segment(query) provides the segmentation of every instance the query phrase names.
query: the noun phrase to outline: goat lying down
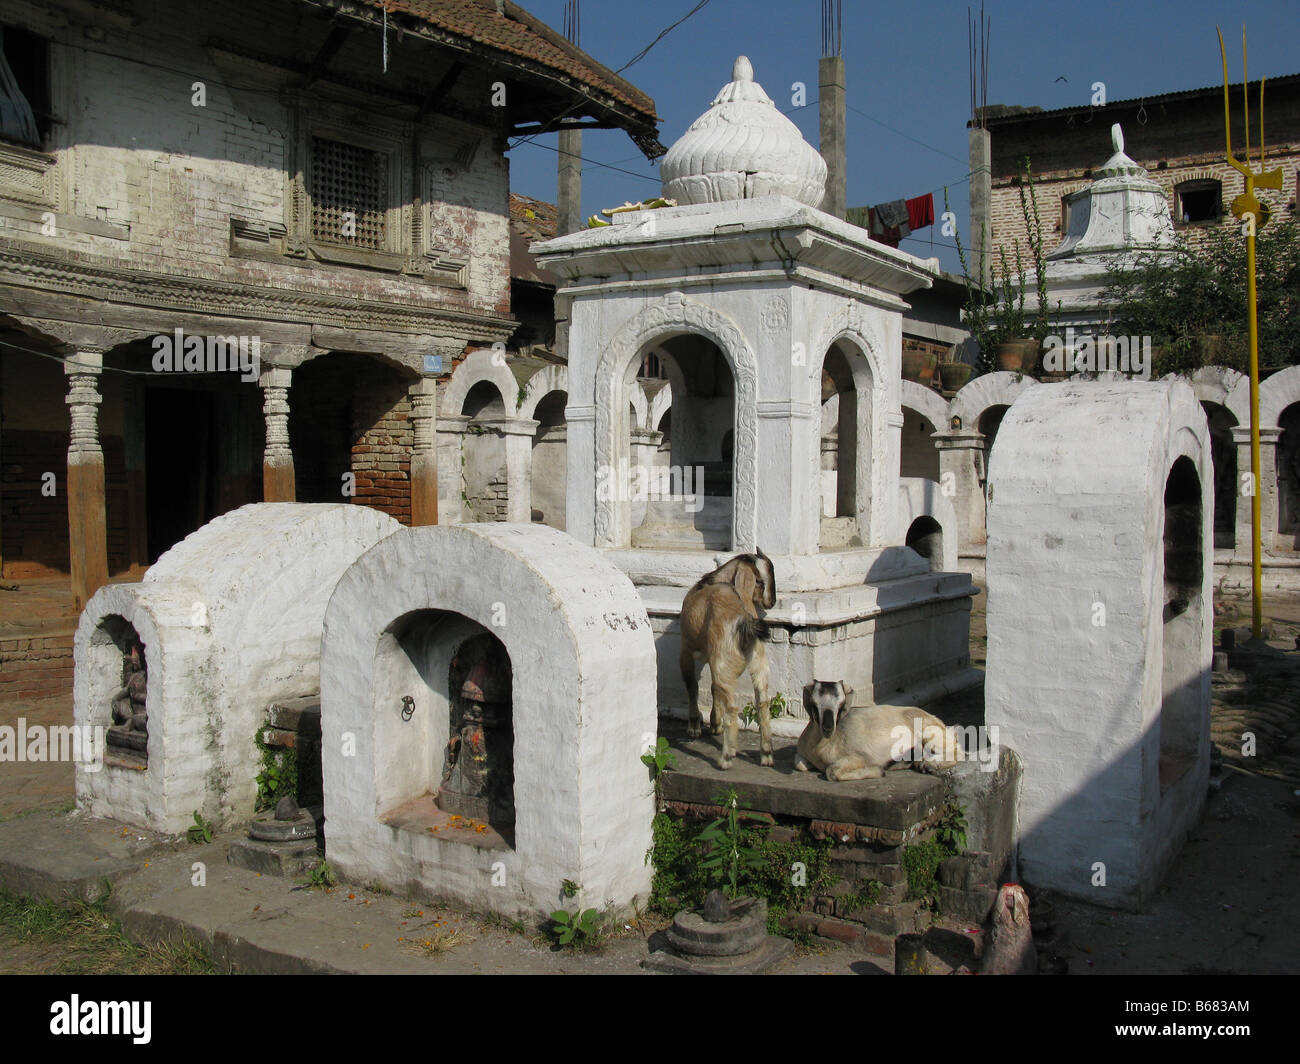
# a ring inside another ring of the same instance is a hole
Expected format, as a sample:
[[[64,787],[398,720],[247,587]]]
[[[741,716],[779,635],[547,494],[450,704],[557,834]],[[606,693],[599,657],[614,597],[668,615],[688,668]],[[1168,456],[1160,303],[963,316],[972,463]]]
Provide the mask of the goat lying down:
[[[698,703],[699,677],[706,662],[710,668],[713,701],[709,731],[723,736],[720,768],[728,769],[738,749],[739,719],[735,685],[746,669],[750,672],[759,719],[761,764],[773,765],[768,689],[768,666],[763,641],[769,634],[761,613],[775,605],[776,591],[772,562],[759,550],[754,554],[740,554],[699,580],[684,597],[681,613],[681,649],[679,663],[690,701],[688,738],[698,738],[702,729]]]
[[[956,733],[936,717],[917,707],[879,705],[861,708],[848,708],[853,691],[841,682],[812,681],[803,689],[803,702],[810,719],[798,741],[794,768],[800,771],[823,770],[828,780],[839,781],[880,778],[893,762],[911,762],[914,767],[937,772],[950,768],[965,756]]]

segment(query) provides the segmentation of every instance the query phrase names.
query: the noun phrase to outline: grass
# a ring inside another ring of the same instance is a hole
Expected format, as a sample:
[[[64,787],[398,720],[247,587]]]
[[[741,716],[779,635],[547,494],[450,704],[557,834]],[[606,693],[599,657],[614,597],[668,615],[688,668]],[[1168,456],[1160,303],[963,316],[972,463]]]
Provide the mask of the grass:
[[[0,971],[17,974],[99,975],[104,974],[167,975],[215,974],[215,968],[206,948],[191,942],[143,945],[128,940],[119,921],[106,910],[107,892],[93,904],[76,899],[62,906],[46,899],[35,899],[0,891],[0,958]]]

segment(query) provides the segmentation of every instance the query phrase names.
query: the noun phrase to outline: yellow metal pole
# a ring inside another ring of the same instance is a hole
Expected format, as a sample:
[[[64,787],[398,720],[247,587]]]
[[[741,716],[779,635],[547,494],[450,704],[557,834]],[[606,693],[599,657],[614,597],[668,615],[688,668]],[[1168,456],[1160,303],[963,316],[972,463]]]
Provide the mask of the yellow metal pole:
[[[1255,225],[1249,225],[1247,231],[1249,331],[1250,361],[1251,463],[1253,492],[1252,497],[1252,632],[1254,639],[1262,639],[1262,582],[1261,467],[1259,421],[1259,389],[1258,334],[1256,296],[1256,246]]]
[[[1224,100],[1227,161],[1245,178],[1245,192],[1232,203],[1232,213],[1242,219],[1247,243],[1248,268],[1247,272],[1250,363],[1251,469],[1252,487],[1252,635],[1259,640],[1263,634],[1262,599],[1262,500],[1259,422],[1259,378],[1256,267],[1256,230],[1268,221],[1269,209],[1255,194],[1256,186],[1280,190],[1282,186],[1282,170],[1264,171],[1263,103],[1264,83],[1260,85],[1260,171],[1257,175],[1250,166],[1250,149],[1248,92],[1249,88],[1245,30],[1243,26],[1243,85],[1246,149],[1245,163],[1234,157],[1232,150],[1228,76],[1225,51],[1221,31],[1219,39],[1224,76]]]

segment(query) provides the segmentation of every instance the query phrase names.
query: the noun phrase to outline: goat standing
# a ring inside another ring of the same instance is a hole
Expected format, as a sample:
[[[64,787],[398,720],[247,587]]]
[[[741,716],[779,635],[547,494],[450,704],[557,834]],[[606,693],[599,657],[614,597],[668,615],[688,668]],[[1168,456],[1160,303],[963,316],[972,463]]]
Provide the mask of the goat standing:
[[[776,591],[773,564],[759,549],[756,554],[741,554],[700,579],[686,594],[682,604],[680,669],[690,698],[688,738],[700,736],[702,721],[698,706],[699,677],[705,662],[709,665],[712,685],[711,733],[723,735],[720,769],[727,769],[737,754],[740,727],[734,686],[747,668],[752,680],[760,730],[760,761],[765,767],[773,764],[768,691],[768,667],[763,641],[769,633],[761,612],[775,605]]]

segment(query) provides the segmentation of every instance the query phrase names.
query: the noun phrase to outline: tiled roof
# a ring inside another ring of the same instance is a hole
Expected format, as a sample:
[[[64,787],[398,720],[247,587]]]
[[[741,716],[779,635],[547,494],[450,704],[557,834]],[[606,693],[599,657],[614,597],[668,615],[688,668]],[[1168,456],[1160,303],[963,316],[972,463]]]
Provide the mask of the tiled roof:
[[[493,0],[357,0],[366,6],[381,10],[387,8],[390,17],[398,13],[412,16],[438,28],[481,45],[527,59],[573,79],[610,97],[638,113],[638,117],[650,122],[656,121],[654,102],[649,96],[613,73],[555,31],[515,4]]]

